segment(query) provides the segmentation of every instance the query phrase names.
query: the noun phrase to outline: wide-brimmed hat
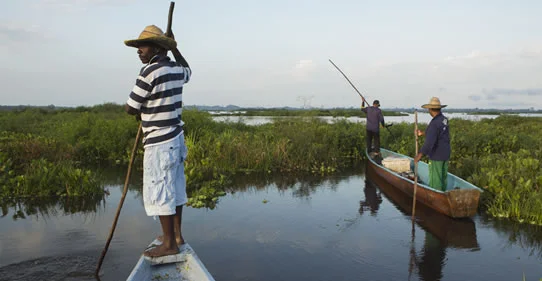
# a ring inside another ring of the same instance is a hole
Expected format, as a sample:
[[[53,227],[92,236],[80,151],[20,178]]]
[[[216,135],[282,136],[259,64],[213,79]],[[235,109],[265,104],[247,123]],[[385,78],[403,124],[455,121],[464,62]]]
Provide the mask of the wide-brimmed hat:
[[[438,109],[446,107],[448,105],[441,105],[440,99],[437,97],[433,97],[429,100],[431,101],[427,104],[422,105],[422,108],[431,109]]]
[[[149,25],[143,30],[137,39],[127,40],[124,41],[125,45],[137,48],[143,44],[148,43],[152,43],[160,46],[168,50],[175,49],[177,44],[175,40],[166,36],[160,28],[154,25]]]

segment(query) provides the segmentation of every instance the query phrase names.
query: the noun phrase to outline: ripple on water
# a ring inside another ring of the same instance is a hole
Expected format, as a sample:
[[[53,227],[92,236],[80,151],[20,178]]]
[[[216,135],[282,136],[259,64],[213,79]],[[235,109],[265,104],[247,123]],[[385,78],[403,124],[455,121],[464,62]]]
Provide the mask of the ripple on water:
[[[63,280],[67,281],[78,280],[91,280],[96,281],[94,273],[97,262],[96,257],[84,256],[65,256],[61,257],[45,257],[4,266],[0,268],[0,281],[30,281],[53,280]]]

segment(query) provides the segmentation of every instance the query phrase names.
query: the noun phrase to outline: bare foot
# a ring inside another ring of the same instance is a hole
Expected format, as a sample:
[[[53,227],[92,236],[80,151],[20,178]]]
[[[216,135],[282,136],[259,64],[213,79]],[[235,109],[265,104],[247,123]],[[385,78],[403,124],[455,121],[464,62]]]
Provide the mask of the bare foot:
[[[168,249],[162,244],[148,250],[144,251],[144,253],[143,254],[148,257],[158,257],[172,255],[178,254],[180,252],[179,249]]]
[[[178,246],[180,246],[186,243],[187,242],[185,242],[183,237],[176,237],[176,242]],[[156,238],[159,242],[163,243],[163,236],[161,235]]]

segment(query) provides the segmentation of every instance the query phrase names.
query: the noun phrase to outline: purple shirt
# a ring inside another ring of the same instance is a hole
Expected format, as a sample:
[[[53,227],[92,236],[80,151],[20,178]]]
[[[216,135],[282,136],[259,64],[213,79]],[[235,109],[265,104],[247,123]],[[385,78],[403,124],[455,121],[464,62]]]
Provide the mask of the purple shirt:
[[[446,161],[450,159],[451,152],[449,131],[448,120],[442,113],[440,113],[434,117],[429,124],[425,132],[426,139],[423,146],[420,151],[424,154],[428,156],[430,160],[441,161]]]
[[[383,127],[384,125],[384,119],[381,110],[377,107],[373,106],[369,106],[371,107],[362,108],[362,111],[366,113],[367,115],[366,129],[369,131],[375,132],[379,132],[379,123],[381,123]]]

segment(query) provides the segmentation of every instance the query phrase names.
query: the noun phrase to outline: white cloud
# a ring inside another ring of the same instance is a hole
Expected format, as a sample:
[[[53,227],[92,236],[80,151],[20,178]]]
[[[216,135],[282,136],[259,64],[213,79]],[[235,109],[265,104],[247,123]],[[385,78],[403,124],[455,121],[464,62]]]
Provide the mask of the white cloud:
[[[87,10],[91,6],[120,6],[129,4],[134,2],[134,0],[39,0],[34,6],[35,9],[40,9],[49,8],[66,12],[82,12]]]
[[[303,59],[298,61],[297,61],[295,65],[290,71],[291,76],[296,80],[306,80],[311,78],[310,76],[312,75],[317,68],[317,65],[312,61],[314,60],[307,59]]]

